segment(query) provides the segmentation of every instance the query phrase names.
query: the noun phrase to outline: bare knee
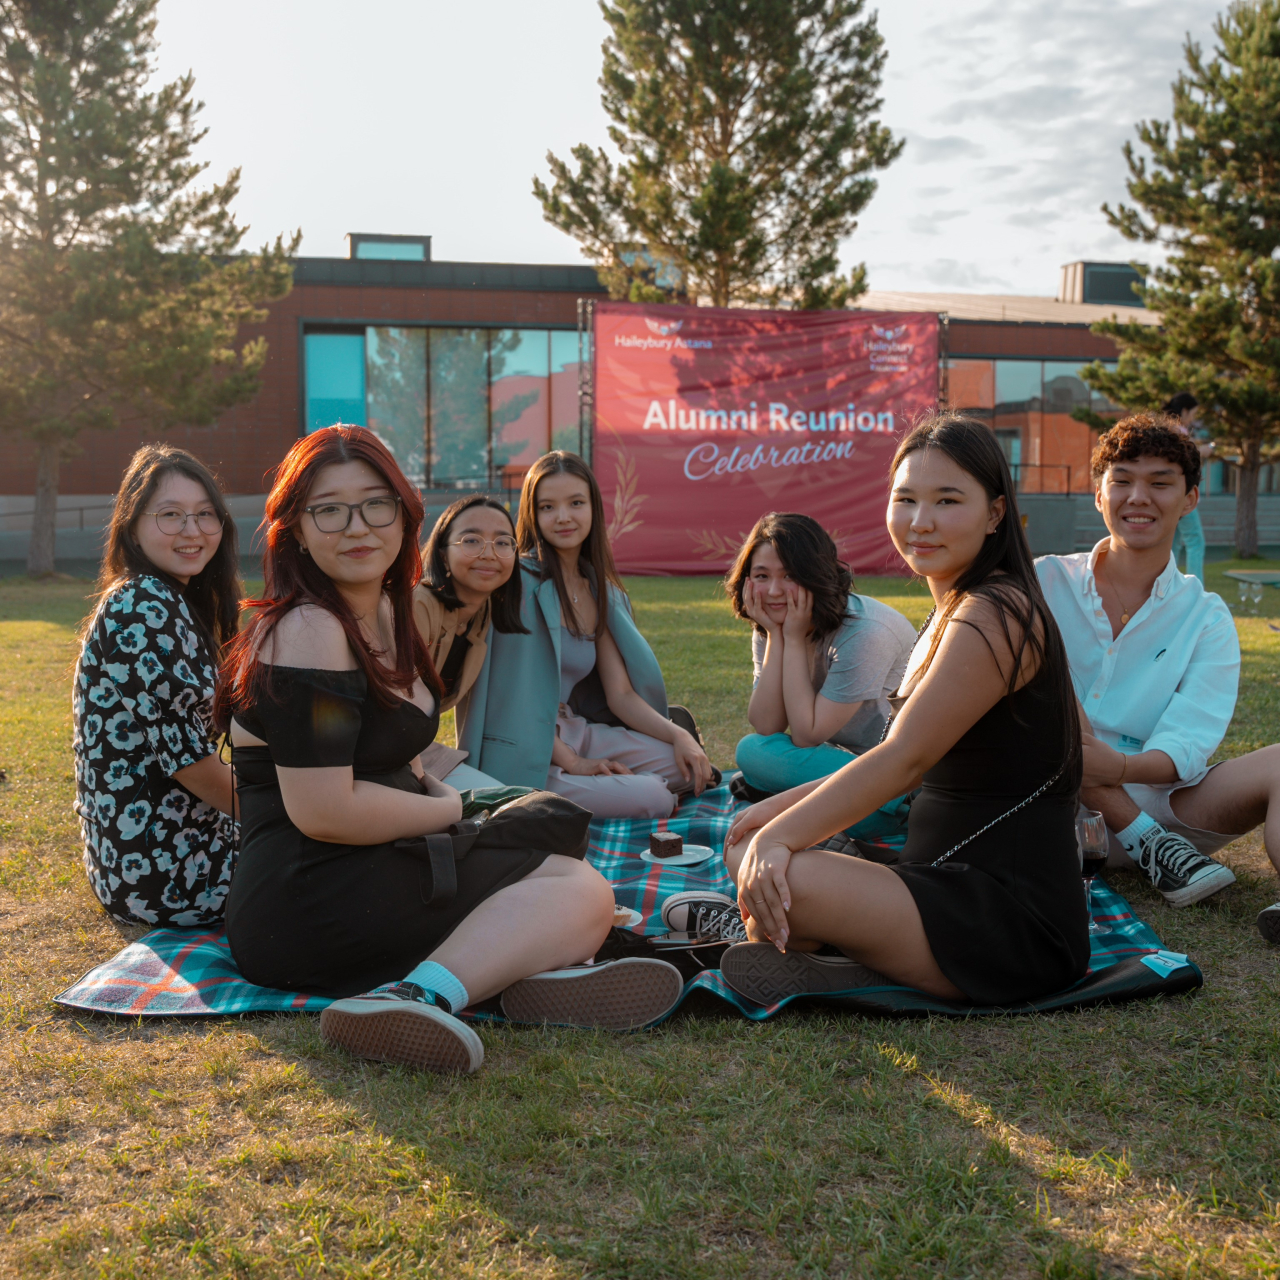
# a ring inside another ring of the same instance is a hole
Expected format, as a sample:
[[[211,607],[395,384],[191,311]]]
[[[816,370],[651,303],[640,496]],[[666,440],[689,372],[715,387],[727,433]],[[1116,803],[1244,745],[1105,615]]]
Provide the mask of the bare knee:
[[[736,883],[739,868],[750,843],[750,838],[746,837],[731,845],[727,845],[724,850],[723,857],[729,877]]]

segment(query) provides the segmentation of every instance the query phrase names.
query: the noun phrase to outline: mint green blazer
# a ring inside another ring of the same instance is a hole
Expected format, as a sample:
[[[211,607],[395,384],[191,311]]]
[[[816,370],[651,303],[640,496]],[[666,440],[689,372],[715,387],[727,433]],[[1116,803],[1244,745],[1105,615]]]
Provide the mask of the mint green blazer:
[[[523,582],[521,619],[529,634],[505,634],[490,630],[486,659],[473,687],[457,709],[458,747],[469,752],[467,764],[507,784],[544,788],[550,767],[560,695],[561,609],[553,580],[542,580],[539,569],[522,562]],[[651,648],[634,624],[628,596],[609,586],[609,626],[636,692],[666,719],[668,707],[662,672]]]

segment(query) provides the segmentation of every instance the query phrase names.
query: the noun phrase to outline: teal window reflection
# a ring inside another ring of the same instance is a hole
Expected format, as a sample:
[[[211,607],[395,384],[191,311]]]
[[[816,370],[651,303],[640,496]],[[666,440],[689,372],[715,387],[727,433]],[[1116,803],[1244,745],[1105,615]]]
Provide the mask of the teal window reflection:
[[[361,241],[355,247],[355,255],[356,259],[377,260],[425,261],[425,248],[423,244],[369,241]]]
[[[306,433],[341,422],[356,425],[366,426],[365,382],[365,337],[361,334],[310,333],[305,335],[304,351],[306,388]]]
[[[1091,400],[1091,391],[1078,374],[1084,362],[1045,361],[1043,365],[1043,391],[1045,412],[1070,414],[1077,407],[1089,407]]]
[[[484,329],[430,329],[429,335],[429,452],[431,484],[440,486],[479,487],[489,484],[488,332]]]
[[[1041,378],[1041,362],[1037,360],[997,360],[995,364],[996,400],[995,411],[999,413],[1022,412],[1039,409],[1042,391]]]
[[[547,330],[497,330],[492,333],[490,349],[490,394],[491,400],[493,465],[497,474],[501,476],[505,468],[526,468],[550,448],[549,334]]]
[[[424,328],[371,327],[366,332],[366,373],[368,426],[390,450],[410,483],[423,488],[426,484],[427,332]]]
[[[551,449],[571,451],[586,456],[580,427],[578,393],[578,382],[580,365],[579,348],[579,336],[575,331],[551,330],[550,335],[550,377]]]

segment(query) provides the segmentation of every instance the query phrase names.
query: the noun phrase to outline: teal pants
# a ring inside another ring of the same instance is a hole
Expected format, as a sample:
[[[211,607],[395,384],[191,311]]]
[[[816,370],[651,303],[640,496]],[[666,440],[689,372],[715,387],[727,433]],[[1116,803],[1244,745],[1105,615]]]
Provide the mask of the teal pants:
[[[780,792],[805,783],[820,780],[838,771],[857,757],[855,753],[829,743],[807,748],[796,747],[788,733],[770,735],[750,734],[740,740],[736,752],[737,764],[747,782],[758,789],[771,792]],[[847,834],[870,841],[905,837],[909,801],[905,797],[897,797],[848,829]]]
[[[1206,542],[1199,509],[1194,509],[1182,518],[1176,528],[1172,551],[1176,564],[1181,557],[1179,553],[1185,553],[1185,573],[1197,577],[1203,585],[1204,579],[1204,566]]]

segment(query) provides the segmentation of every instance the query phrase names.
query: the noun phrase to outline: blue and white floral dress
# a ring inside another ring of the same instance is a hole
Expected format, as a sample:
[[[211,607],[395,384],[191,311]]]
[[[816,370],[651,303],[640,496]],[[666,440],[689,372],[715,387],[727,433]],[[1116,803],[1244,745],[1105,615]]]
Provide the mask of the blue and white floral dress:
[[[104,598],[84,639],[73,683],[74,748],[76,763],[76,805],[84,841],[84,866],[96,895],[110,915],[123,923],[197,927],[220,923],[235,863],[238,836],[234,821],[181,786],[170,775],[218,751],[209,721],[215,676],[214,657],[179,593],[156,576],[144,575],[128,580]]]

